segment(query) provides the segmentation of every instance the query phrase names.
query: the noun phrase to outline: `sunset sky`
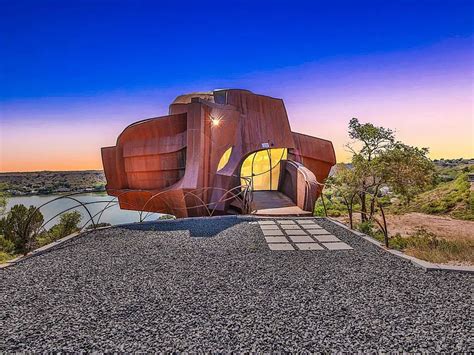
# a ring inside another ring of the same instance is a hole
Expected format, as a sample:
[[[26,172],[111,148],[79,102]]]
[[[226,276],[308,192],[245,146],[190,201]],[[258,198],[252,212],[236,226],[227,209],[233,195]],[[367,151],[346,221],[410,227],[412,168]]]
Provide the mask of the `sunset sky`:
[[[114,145],[118,134],[129,124],[140,119],[168,114],[168,104],[179,94],[221,88],[245,88],[257,93],[281,98],[285,101],[292,130],[332,140],[339,161],[347,161],[349,157],[343,146],[348,141],[347,124],[352,117],[396,130],[397,137],[408,144],[430,148],[432,158],[474,158],[474,48],[474,1],[246,1],[184,2],[88,0],[34,1],[1,0],[0,6],[0,171],[72,170],[101,169],[100,147]]]

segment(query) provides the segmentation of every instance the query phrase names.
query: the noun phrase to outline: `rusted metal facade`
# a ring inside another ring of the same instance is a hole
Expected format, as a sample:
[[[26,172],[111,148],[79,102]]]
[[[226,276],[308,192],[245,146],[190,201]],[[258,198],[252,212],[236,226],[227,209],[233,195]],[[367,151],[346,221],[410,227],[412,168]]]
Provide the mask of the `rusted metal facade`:
[[[332,143],[327,140],[293,132],[291,130],[283,100],[252,93],[246,90],[229,89],[178,96],[169,108],[169,115],[140,121],[128,126],[118,138],[115,146],[102,148],[102,159],[107,182],[106,190],[109,195],[117,196],[122,209],[168,213],[179,217],[200,216],[235,213],[250,213],[255,209],[253,198],[255,175],[242,174],[242,164],[249,155],[259,151],[285,148],[285,157],[274,164],[270,161],[269,170],[278,175],[278,182],[274,182],[272,189],[287,196],[303,211],[312,211],[315,202],[321,192],[322,186],[336,160]]]

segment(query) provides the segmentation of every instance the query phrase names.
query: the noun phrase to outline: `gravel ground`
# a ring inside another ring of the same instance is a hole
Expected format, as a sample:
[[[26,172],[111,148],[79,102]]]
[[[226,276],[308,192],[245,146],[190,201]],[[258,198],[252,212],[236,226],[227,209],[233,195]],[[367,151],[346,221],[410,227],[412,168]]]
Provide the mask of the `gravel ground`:
[[[327,220],[319,220],[321,225],[355,248],[348,251],[269,251],[258,225],[241,218],[226,217],[222,218],[163,222],[125,228],[114,228],[93,232],[60,245],[50,252],[30,258],[12,267],[0,271],[0,351],[150,351],[154,350],[201,351],[364,351],[410,351],[433,352],[474,351],[472,340],[472,275],[438,272],[425,273],[408,262],[386,253]]]

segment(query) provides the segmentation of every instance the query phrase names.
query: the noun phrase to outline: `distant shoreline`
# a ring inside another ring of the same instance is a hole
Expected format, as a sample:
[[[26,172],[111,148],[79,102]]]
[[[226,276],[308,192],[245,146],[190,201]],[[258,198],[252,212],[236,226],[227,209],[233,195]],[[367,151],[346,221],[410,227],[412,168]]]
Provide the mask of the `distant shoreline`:
[[[78,190],[80,191],[62,192],[42,193],[35,193],[37,194],[30,193],[19,195],[6,194],[7,199],[8,198],[29,197],[36,196],[45,196],[43,197],[50,196],[63,196],[73,194],[100,194],[107,195],[107,194],[106,190],[98,191],[94,191]]]
[[[99,170],[84,170],[82,171],[51,171],[29,172],[20,172],[0,173],[0,190],[5,194],[12,197],[21,196],[37,196],[60,195],[75,193],[100,193],[105,191],[106,180],[103,171]]]

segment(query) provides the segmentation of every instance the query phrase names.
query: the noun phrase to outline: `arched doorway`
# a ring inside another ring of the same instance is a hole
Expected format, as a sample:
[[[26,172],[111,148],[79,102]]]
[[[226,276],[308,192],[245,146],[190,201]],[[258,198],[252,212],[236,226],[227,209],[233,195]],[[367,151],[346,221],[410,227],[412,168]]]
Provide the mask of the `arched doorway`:
[[[273,191],[278,190],[279,179],[280,175],[281,161],[287,159],[287,148],[273,148],[271,149],[266,149],[257,151],[248,155],[242,163],[240,172],[241,182],[242,185],[247,185],[251,180],[254,191]]]

